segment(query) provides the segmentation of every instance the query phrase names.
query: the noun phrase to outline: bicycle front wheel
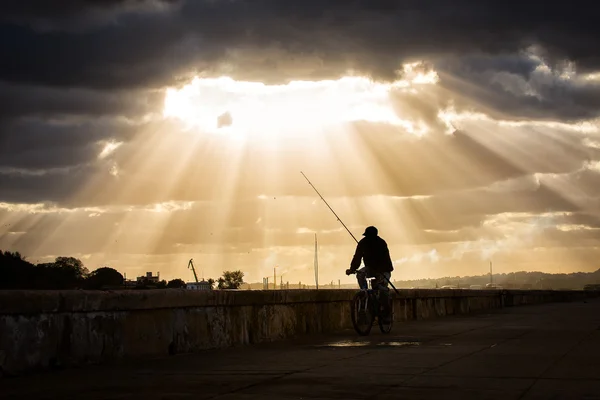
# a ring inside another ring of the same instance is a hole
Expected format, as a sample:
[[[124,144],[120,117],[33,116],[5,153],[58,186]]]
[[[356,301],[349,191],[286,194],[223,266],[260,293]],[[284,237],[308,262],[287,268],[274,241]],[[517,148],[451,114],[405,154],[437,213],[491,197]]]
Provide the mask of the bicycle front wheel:
[[[370,333],[374,320],[375,316],[372,310],[372,306],[370,303],[372,299],[370,297],[364,290],[360,292],[356,293],[351,303],[351,318],[354,329],[360,335],[365,336]]]

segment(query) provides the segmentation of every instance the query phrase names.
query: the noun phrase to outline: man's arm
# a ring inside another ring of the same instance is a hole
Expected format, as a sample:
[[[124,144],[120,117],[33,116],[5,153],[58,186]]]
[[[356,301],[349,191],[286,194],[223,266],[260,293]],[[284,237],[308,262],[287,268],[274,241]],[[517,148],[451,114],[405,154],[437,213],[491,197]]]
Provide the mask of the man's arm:
[[[350,270],[352,273],[356,271],[360,266],[362,258],[364,254],[363,247],[360,242],[359,242],[356,248],[356,250],[350,265]]]

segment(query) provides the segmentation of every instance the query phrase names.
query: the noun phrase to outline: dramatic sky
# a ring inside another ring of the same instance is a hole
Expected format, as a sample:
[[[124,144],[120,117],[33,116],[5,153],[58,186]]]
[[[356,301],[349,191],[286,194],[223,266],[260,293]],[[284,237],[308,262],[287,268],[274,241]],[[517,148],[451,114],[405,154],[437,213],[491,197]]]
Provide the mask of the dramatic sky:
[[[162,277],[192,279],[186,263],[191,257],[205,277],[218,277],[224,269],[243,269],[248,281],[259,281],[277,266],[285,282],[313,281],[313,234],[318,233],[321,281],[352,282],[345,274],[355,243],[299,173],[304,171],[357,238],[367,225],[376,225],[389,244],[398,279],[483,274],[493,259],[495,271],[538,270],[553,272],[590,271],[600,267],[600,57],[597,49],[600,26],[589,2],[521,2],[482,0],[308,0],[304,1],[248,0],[3,0],[0,13],[0,249],[21,251],[33,263],[64,255],[79,257],[91,270],[107,264],[132,277],[147,271],[160,271]]]

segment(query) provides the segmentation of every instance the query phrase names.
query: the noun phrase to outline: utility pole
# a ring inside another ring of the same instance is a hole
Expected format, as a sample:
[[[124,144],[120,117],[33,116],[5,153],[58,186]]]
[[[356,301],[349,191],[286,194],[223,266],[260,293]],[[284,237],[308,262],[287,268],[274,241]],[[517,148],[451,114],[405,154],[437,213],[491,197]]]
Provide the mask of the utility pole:
[[[276,290],[276,267],[274,267],[274,290]]]
[[[314,262],[315,278],[316,288],[318,291],[319,286],[318,279],[318,256],[317,239],[317,235],[315,232],[315,247]]]

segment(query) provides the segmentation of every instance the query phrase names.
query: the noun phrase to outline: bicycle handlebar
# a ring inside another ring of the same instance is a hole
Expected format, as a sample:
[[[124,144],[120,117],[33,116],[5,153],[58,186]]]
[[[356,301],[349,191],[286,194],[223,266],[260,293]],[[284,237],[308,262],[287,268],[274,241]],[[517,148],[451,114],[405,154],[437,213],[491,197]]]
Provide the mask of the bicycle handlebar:
[[[399,292],[390,280],[386,276],[385,279],[391,286],[398,295],[400,294]],[[356,274],[358,270],[352,271],[349,269],[346,270],[347,275]],[[366,280],[370,280],[375,279],[375,277],[366,277]]]

